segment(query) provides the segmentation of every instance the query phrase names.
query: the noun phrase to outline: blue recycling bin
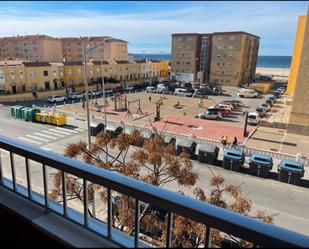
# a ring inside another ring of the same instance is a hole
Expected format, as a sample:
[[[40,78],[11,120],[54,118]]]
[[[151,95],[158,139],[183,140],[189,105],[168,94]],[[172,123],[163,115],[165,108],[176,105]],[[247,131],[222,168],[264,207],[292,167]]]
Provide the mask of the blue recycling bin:
[[[289,183],[289,184],[300,185],[301,181],[301,179],[304,175],[304,166],[301,162],[293,160],[282,160],[278,166],[278,170],[279,174],[278,179],[279,181]]]
[[[252,154],[250,158],[249,157],[249,162],[250,170],[251,174],[256,175],[260,177],[268,177],[269,175],[270,170],[272,170],[273,165],[273,161],[271,157],[261,154],[255,153],[257,154]]]
[[[223,166],[224,169],[233,170],[233,171],[237,171],[239,172],[244,163],[245,157],[245,155],[243,147],[239,146],[234,147],[229,149],[224,149]]]

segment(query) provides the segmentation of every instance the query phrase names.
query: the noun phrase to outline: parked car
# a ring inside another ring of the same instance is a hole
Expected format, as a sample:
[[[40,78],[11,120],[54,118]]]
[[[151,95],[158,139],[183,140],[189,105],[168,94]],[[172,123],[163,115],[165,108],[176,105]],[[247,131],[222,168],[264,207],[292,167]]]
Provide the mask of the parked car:
[[[176,88],[175,91],[175,95],[179,96],[183,96],[190,97],[192,96],[192,93],[187,90],[188,89],[182,88]]]
[[[156,92],[156,91],[155,87],[151,86],[147,86],[149,87],[146,87],[146,92],[148,93],[152,93]]]
[[[229,100],[225,100],[220,103],[224,104],[231,105],[233,109],[237,109],[238,108],[238,104],[230,101]]]
[[[260,121],[260,117],[258,113],[256,112],[249,112],[248,115],[247,119],[247,123],[253,125],[257,125]]]
[[[273,101],[273,103],[274,103],[278,102],[277,101],[276,95],[275,97],[274,95],[267,98]]]
[[[199,116],[199,118],[204,119],[215,119],[217,120],[222,119],[222,116],[220,112],[218,111],[211,111],[213,110],[209,111],[208,109],[208,111],[201,113],[197,116]]]
[[[261,107],[257,107],[256,110],[257,114],[258,113],[261,118],[265,117],[266,115],[266,108],[259,106]]]
[[[214,95],[221,95],[223,93],[223,89],[219,86],[214,86],[216,87],[213,87],[212,91]]]
[[[52,103],[63,102],[67,100],[67,98],[63,96],[55,95],[50,95],[52,96],[48,96],[48,102]]]
[[[221,102],[220,104],[229,106],[231,110],[231,111],[237,108],[234,104],[230,103],[225,103]]]
[[[193,93],[192,97],[199,98],[209,98],[207,96],[202,89],[195,89],[194,93]]]
[[[265,102],[267,103],[272,107],[274,103],[273,104],[273,100],[269,99],[266,99]]]
[[[237,105],[239,107],[240,107],[244,106],[242,101],[240,100],[236,100],[232,99],[234,100],[227,100],[222,102],[224,103],[225,102],[229,103],[233,103]]]
[[[218,104],[214,106],[216,107],[223,108],[228,110],[230,113],[232,110],[232,109],[231,105],[225,104]]]
[[[213,107],[209,107],[208,110],[209,111],[215,111],[220,112],[223,117],[224,117],[228,116],[230,112],[226,109],[222,108]]]
[[[254,98],[258,96],[258,92],[253,89],[239,88],[238,91],[238,95],[239,97],[250,98]]]
[[[69,94],[68,97],[70,99],[75,100],[82,99],[84,95],[81,93],[75,92],[73,92]]]
[[[101,94],[101,92],[94,89],[90,89],[92,90],[89,90],[89,94],[92,96],[100,96]]]
[[[266,109],[266,111],[268,111],[272,108],[271,107],[268,103],[262,103],[260,106]]]
[[[161,83],[157,85],[157,91],[158,93],[162,93],[163,91],[167,91],[168,89],[168,87],[164,84]]]

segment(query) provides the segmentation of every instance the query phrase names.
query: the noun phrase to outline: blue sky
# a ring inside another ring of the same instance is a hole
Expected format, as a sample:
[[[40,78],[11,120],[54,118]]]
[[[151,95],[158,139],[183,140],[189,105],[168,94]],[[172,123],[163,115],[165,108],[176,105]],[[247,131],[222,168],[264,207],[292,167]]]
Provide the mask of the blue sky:
[[[57,37],[92,35],[107,35],[127,40],[129,44],[129,53],[141,53],[144,49],[145,53],[170,53],[172,33],[193,32],[206,33],[220,31],[246,31],[261,36],[259,55],[291,55],[295,36],[298,16],[307,14],[308,2],[304,1],[292,2],[294,1],[274,2],[259,1],[251,2],[217,2],[213,1],[203,2],[171,2],[167,1],[149,2],[145,1],[127,2],[91,2],[87,1],[53,2],[0,2],[0,37],[21,34],[45,34]]]

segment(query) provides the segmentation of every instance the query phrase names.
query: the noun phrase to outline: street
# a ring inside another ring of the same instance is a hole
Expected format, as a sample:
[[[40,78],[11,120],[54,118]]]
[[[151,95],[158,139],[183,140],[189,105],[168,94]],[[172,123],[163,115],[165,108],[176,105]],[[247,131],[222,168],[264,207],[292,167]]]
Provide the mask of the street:
[[[225,179],[227,184],[232,184],[241,185],[242,192],[253,202],[253,211],[260,209],[265,210],[269,213],[280,213],[275,219],[275,224],[304,234],[309,235],[309,215],[307,210],[309,209],[309,193],[305,187],[291,185],[270,179],[265,179],[241,173],[226,170],[216,166],[210,166],[193,161],[194,171],[198,173],[199,177],[196,187],[200,187],[208,194],[210,190],[208,183],[212,176],[212,172],[217,175],[222,175]],[[62,154],[67,144],[79,141],[87,141],[86,121],[79,121],[72,118],[68,118],[68,126],[60,127],[27,122],[10,118],[10,108],[3,105],[0,109],[0,134],[27,143],[61,154]],[[37,163],[31,162],[31,170],[33,190],[39,192],[43,193],[42,174],[42,167]],[[24,163],[24,159],[15,155],[17,181],[24,186],[26,182],[26,177]],[[11,174],[9,160],[9,153],[2,150],[1,155],[5,177],[11,178]],[[165,186],[170,190],[177,191],[181,190],[188,195],[193,196],[193,188],[179,188],[178,183],[171,183]],[[52,176],[49,174],[49,191],[52,186]],[[104,211],[104,207],[97,206],[97,210]],[[137,148],[131,147],[129,155]],[[53,171],[49,167],[48,174]],[[79,204],[75,203],[75,206]]]

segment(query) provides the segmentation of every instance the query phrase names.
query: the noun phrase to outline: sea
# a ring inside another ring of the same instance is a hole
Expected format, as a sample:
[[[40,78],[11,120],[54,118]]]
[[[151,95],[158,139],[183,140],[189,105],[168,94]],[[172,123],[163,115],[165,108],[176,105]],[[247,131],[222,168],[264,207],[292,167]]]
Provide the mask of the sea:
[[[262,56],[258,56],[257,65],[257,67],[274,68],[290,68],[291,61],[292,57],[290,56],[268,56],[260,55]],[[131,54],[135,60],[143,59],[144,58],[156,60],[171,60],[171,54]]]

